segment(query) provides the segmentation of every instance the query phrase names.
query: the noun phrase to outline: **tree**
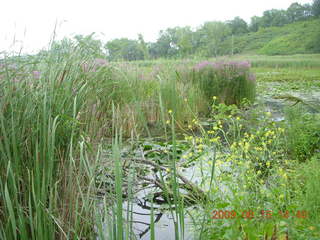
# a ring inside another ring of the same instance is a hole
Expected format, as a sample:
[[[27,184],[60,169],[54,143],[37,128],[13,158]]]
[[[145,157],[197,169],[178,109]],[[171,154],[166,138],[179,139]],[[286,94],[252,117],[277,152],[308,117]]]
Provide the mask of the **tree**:
[[[200,48],[203,54],[208,57],[215,56],[217,56],[226,53],[222,51],[226,49],[221,48],[223,42],[227,37],[231,35],[231,29],[226,23],[213,21],[211,22],[207,22],[197,31],[199,35],[200,39]]]
[[[287,16],[286,11],[282,10],[275,9],[271,9],[271,10],[264,11],[263,15],[261,19],[261,26],[263,27],[282,26],[288,23],[289,23],[288,17]]]
[[[320,0],[314,0],[312,6],[312,12],[314,16],[319,17],[320,15]]]
[[[149,54],[149,50],[146,42],[145,42],[142,34],[138,34],[138,41],[140,48],[143,53],[144,57],[144,59],[149,59],[150,55]]]
[[[249,27],[249,31],[253,32],[257,32],[261,26],[262,18],[257,16],[253,16],[252,18],[251,16],[251,21]]]
[[[248,31],[248,25],[244,20],[239,17],[235,17],[233,20],[227,21],[227,23],[231,29],[232,34],[238,34],[247,33]]]
[[[108,58],[111,60],[125,60],[129,61],[136,60],[143,60],[144,58],[144,54],[142,50],[138,41],[125,38],[120,38],[122,39],[115,39],[106,43],[105,47],[107,50],[108,54]]]
[[[193,53],[195,48],[194,47],[194,33],[189,26],[185,26],[187,27],[181,27],[175,28],[175,35],[176,33],[177,42],[176,44],[178,48],[178,54],[183,57],[187,56]]]
[[[95,33],[93,33],[91,34],[86,36],[80,35],[76,35],[74,38],[77,42],[81,50],[81,53],[85,56],[90,56],[97,57],[97,58],[105,56],[105,54],[102,50],[102,44],[100,40],[97,40],[93,38],[93,37]]]
[[[179,50],[178,43],[178,36],[177,31],[178,27],[174,28],[168,28],[165,30],[161,30],[159,34],[159,37],[156,42],[150,46],[150,52],[153,57],[172,57],[178,55],[178,48]]]
[[[311,16],[311,5],[308,4],[302,5],[296,2],[297,3],[292,3],[287,10],[287,14],[289,21],[289,22],[293,22],[303,20]]]

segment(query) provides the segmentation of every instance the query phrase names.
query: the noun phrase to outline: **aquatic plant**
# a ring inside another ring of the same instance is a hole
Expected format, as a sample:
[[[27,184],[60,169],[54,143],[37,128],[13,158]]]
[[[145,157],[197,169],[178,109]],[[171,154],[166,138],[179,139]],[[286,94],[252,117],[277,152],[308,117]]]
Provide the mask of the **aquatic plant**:
[[[233,104],[240,105],[243,100],[246,99],[253,102],[255,98],[255,92],[256,84],[254,75],[250,71],[251,64],[247,61],[214,62],[205,61],[196,65],[190,76],[195,84],[197,84],[206,97],[208,102],[212,102],[212,97],[214,96],[218,97],[219,101],[226,104]]]

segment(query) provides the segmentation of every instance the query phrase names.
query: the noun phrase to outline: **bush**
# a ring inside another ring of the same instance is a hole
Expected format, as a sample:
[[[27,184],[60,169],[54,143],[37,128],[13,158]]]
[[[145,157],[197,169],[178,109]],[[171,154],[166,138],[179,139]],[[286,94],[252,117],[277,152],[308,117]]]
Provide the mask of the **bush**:
[[[320,128],[319,115],[308,113],[300,107],[297,107],[286,110],[288,128],[287,126],[287,134],[288,150],[291,156],[299,160],[300,161],[304,161],[312,157],[316,152],[320,150]]]
[[[246,61],[232,62],[221,62],[215,63],[206,61],[200,63],[193,68],[192,77],[193,81],[199,88],[204,94],[208,101],[212,103],[213,97],[217,97],[219,102],[223,103],[228,105],[235,104],[239,106],[242,101],[246,99],[252,102],[255,98],[255,91],[256,85],[255,76],[249,72],[250,67],[250,63]]]

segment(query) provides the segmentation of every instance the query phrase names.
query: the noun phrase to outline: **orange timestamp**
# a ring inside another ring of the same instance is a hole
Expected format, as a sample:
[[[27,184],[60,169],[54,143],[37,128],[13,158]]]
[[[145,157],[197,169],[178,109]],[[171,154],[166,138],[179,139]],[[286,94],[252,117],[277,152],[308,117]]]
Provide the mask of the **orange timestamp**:
[[[290,212],[286,210],[284,211],[278,211],[276,214],[274,211],[270,210],[262,210],[258,212],[256,212],[252,210],[245,210],[240,212],[240,213],[234,210],[214,210],[213,209],[211,218],[214,219],[234,219],[238,217],[239,219],[239,217],[243,219],[252,219],[256,218],[271,219],[276,216],[277,216],[284,219],[293,218],[304,219],[308,218],[308,214],[307,211],[303,210],[298,210],[295,212]]]

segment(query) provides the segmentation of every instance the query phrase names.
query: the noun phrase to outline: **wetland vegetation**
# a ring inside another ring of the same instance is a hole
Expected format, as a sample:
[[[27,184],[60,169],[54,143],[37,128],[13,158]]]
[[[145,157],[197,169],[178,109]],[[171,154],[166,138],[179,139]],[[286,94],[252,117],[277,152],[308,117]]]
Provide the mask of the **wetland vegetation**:
[[[288,236],[294,239],[318,239],[320,234],[319,215],[319,113],[319,78],[320,58],[317,54],[286,57],[240,56],[236,59],[186,60],[166,60],[110,63],[105,60],[85,57],[77,45],[61,52],[52,50],[46,55],[4,58],[1,63],[1,165],[1,222],[0,235],[2,239],[38,239],[69,238],[131,239],[143,237],[157,240],[159,235],[168,232],[177,239],[283,239]],[[138,221],[135,211],[138,207],[143,210],[143,221]],[[161,223],[161,218],[166,218],[167,229],[162,230],[156,225]],[[253,211],[255,215],[253,219],[243,211]],[[222,211],[226,216],[213,215],[214,211]]]
[[[294,42],[294,29],[298,32],[305,27],[317,25],[319,12],[311,13],[311,5],[297,5],[287,9],[288,21],[269,26],[265,25],[270,13],[279,14],[284,12],[266,11],[258,25],[245,26],[242,32],[234,32],[236,43],[231,49],[222,45],[231,40],[230,35],[204,43],[198,48],[188,44],[188,39],[174,38],[166,42],[170,34],[188,31],[182,28],[162,32],[157,43],[146,45],[140,35],[138,46],[127,40],[110,41],[107,45],[109,56],[102,55],[101,43],[90,36],[77,36],[75,41],[66,39],[52,42],[48,50],[25,56],[3,53],[0,62],[0,239],[108,239],[112,240],[133,239],[244,239],[249,240],[320,239],[320,55],[316,54],[319,45],[317,31],[313,31],[306,45],[298,49],[283,43]],[[238,29],[231,27],[242,19],[233,22],[204,24],[203,29],[227,29],[229,33]],[[274,46],[271,41],[252,47],[253,41],[261,36],[264,40],[275,33],[279,34]],[[248,53],[234,54],[235,45],[240,50],[243,44],[250,48]],[[269,54],[308,53],[312,54],[266,56],[255,54],[260,52]],[[164,55],[158,55],[164,41],[169,47]],[[286,38],[281,33],[291,28],[293,35]],[[298,12],[304,12],[298,19],[288,20]],[[121,43],[123,48],[116,48]]]

